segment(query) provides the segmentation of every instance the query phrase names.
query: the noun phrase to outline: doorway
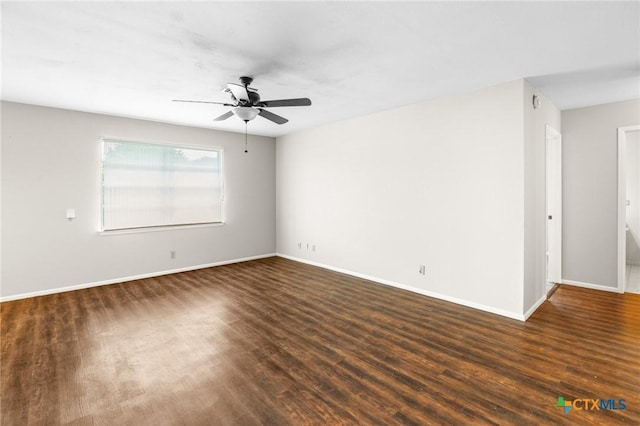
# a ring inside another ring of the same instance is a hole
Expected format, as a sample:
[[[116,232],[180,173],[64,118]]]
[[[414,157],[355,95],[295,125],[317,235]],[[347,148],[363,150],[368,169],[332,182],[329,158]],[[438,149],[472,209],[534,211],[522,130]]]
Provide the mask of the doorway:
[[[618,292],[640,293],[640,125],[623,127],[618,129]]]
[[[560,283],[562,279],[562,141],[561,134],[555,129],[547,125],[545,134],[546,142],[546,258],[546,287],[543,293],[548,294],[553,289],[554,285]]]

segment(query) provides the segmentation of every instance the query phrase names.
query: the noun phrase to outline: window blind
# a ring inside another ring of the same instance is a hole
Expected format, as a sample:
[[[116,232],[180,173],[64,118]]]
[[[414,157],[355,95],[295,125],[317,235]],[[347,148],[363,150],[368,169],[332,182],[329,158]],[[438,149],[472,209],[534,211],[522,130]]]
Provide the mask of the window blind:
[[[104,231],[112,230],[211,223],[218,223],[222,221],[222,151],[218,149],[207,149],[117,140],[102,139],[102,227]]]

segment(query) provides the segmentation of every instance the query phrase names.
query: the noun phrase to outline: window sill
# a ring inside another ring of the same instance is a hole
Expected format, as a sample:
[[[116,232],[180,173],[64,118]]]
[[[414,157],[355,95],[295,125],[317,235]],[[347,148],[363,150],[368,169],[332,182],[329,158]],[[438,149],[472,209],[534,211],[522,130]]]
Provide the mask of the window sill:
[[[190,229],[199,228],[220,227],[226,224],[223,222],[217,222],[215,223],[198,224],[188,225],[183,225],[163,226],[140,228],[114,230],[98,231],[98,235],[105,236],[131,234],[154,232],[168,231],[172,231]]]

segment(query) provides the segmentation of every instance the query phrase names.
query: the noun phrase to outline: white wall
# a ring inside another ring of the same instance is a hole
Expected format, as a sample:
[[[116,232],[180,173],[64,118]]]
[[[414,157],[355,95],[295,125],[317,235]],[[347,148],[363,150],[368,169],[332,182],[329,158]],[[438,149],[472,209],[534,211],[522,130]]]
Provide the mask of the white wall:
[[[561,112],[552,102],[541,93],[537,92],[528,82],[524,81],[523,111],[525,119],[524,123],[525,157],[524,169],[525,173],[525,235],[524,258],[525,263],[524,302],[523,308],[526,313],[545,297],[546,281],[546,126],[548,125],[559,132],[561,131]],[[540,103],[538,108],[534,110],[532,100],[534,93],[539,97]]]
[[[2,270],[1,294],[3,298],[34,292],[44,292],[63,287],[86,284],[266,254],[275,252],[275,141],[271,138],[250,136],[249,154],[244,153],[244,135],[232,133],[20,104],[2,102]],[[225,226],[106,236],[98,235],[100,136],[113,136],[142,140],[161,141],[199,146],[215,146],[224,148],[226,222]],[[65,219],[65,210],[69,207],[76,208],[77,218],[71,222]],[[170,259],[170,250],[177,251],[177,259]]]
[[[629,229],[626,233],[626,263],[640,266],[640,131],[635,131],[626,133],[626,199],[629,201],[630,205],[626,207],[626,224]]]
[[[524,182],[524,83],[520,80],[470,93],[366,116],[283,137],[277,139],[277,245],[278,253],[370,276],[512,316],[521,316],[523,312],[525,187]],[[426,265],[426,276],[418,275],[419,264]],[[316,246],[316,251],[306,250],[306,242]]]
[[[562,111],[563,157],[563,279],[591,285],[616,288],[617,282],[617,128],[640,124],[640,100],[626,101]]]

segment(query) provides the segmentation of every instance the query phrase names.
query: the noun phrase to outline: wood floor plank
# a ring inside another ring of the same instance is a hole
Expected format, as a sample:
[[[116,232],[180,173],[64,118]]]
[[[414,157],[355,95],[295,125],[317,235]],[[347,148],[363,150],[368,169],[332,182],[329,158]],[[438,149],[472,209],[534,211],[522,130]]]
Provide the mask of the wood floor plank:
[[[276,257],[0,304],[0,380],[2,425],[177,425],[320,425],[531,424],[640,424],[640,295],[616,294],[561,285],[526,323],[509,319],[285,259]],[[565,414],[556,404],[559,396],[570,399],[626,399],[626,410],[571,410]]]

